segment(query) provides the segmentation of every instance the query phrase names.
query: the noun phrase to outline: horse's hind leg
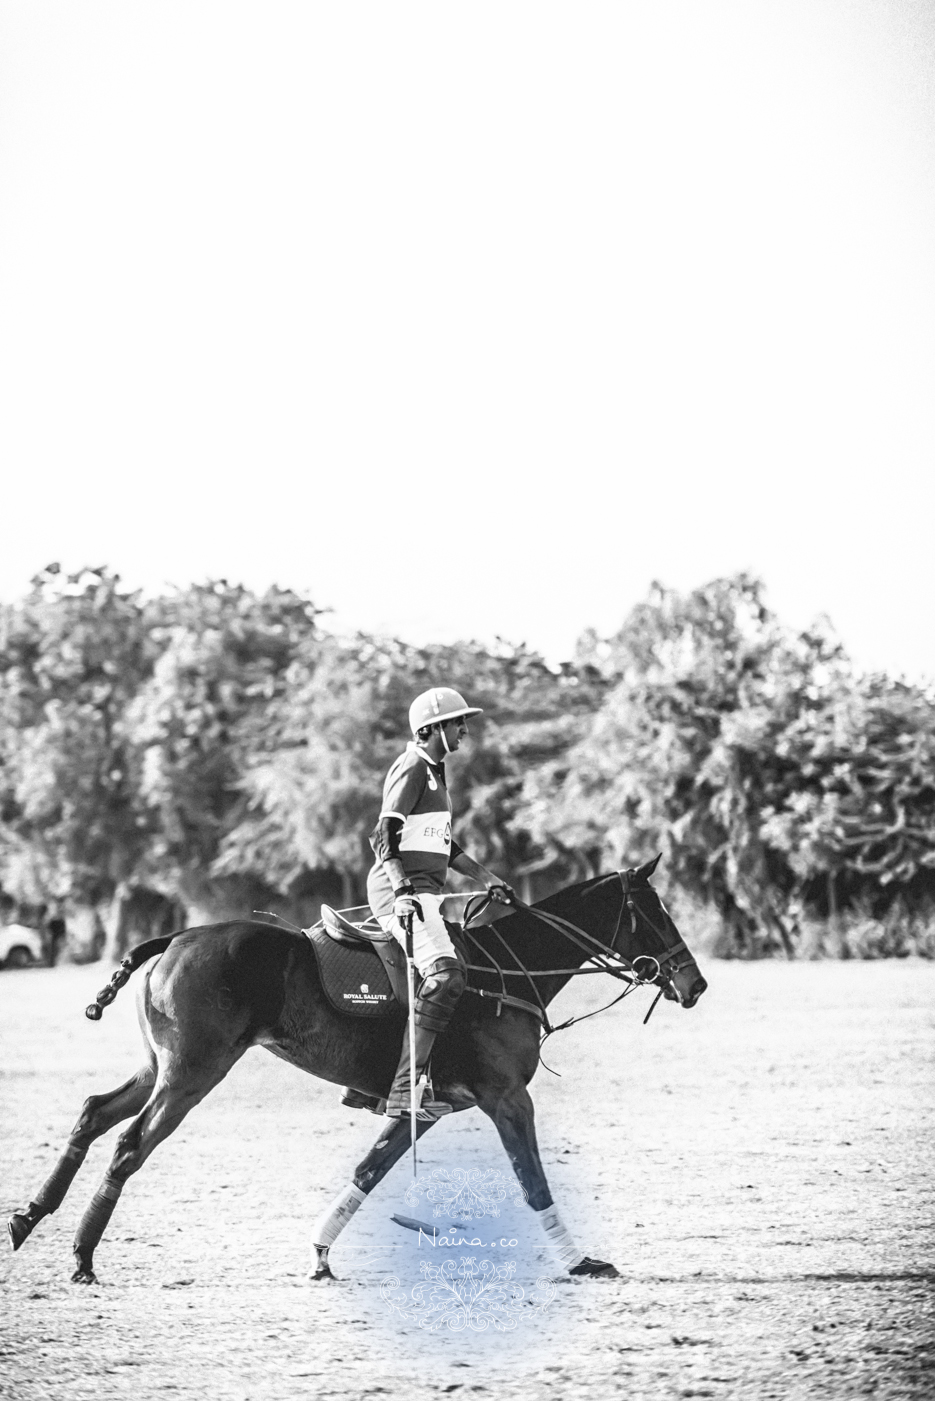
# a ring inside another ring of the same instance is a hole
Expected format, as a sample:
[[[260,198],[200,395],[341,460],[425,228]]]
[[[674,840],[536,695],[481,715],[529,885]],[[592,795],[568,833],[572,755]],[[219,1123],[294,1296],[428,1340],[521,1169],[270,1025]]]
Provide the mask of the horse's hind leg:
[[[148,1065],[140,1070],[122,1085],[109,1093],[90,1097],[85,1103],[64,1152],[52,1172],[28,1206],[15,1210],[9,1219],[8,1225],[13,1251],[17,1251],[38,1223],[46,1216],[55,1212],[61,1204],[92,1143],[117,1123],[140,1111],[149,1097],[155,1078],[155,1065]]]
[[[156,1086],[140,1114],[118,1139],[116,1150],[103,1180],[79,1223],[74,1245],[76,1269],[71,1282],[92,1284],[97,1282],[93,1269],[94,1252],[107,1226],[126,1181],[141,1168],[154,1149],[177,1128],[187,1114],[223,1078],[245,1049],[241,1046],[218,1063],[196,1067],[189,1065],[183,1073],[177,1060],[161,1068]]]

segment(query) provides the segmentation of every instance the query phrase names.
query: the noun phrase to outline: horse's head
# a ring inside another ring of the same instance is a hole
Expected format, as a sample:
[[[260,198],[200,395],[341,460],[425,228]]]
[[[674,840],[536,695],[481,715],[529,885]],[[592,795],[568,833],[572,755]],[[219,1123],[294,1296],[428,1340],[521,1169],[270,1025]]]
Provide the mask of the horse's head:
[[[683,1008],[693,1007],[707,987],[706,981],[658,893],[649,882],[660,860],[658,856],[638,868],[619,872],[622,905],[611,948],[630,962],[641,981],[650,982],[661,988],[666,999],[679,1002]]]

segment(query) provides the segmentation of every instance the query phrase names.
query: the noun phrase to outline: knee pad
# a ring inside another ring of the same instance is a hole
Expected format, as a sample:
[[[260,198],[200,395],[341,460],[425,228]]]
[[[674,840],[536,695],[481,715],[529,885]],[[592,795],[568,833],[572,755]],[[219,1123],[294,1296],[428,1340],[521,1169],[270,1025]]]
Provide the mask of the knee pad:
[[[417,1024],[438,1031],[446,1027],[466,986],[466,977],[463,967],[456,959],[445,957],[435,961],[426,973],[416,997],[414,1011]]]

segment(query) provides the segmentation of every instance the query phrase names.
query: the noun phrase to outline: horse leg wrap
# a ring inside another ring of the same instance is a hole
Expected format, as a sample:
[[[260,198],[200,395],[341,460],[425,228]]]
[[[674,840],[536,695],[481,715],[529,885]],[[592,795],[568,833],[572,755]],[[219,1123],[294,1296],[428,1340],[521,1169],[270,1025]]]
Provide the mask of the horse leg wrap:
[[[42,1186],[30,1207],[36,1209],[37,1218],[54,1213],[61,1204],[74,1178],[85,1159],[88,1149],[80,1147],[70,1142],[53,1171]]]
[[[577,1247],[570,1233],[562,1220],[556,1207],[553,1205],[535,1213],[539,1219],[548,1243],[559,1262],[566,1271],[581,1263],[586,1257]]]
[[[75,1238],[74,1249],[77,1256],[90,1257],[100,1240],[109,1222],[123,1188],[124,1184],[106,1175],[81,1219]]]
[[[435,960],[427,971],[416,996],[414,1006],[414,1019],[417,1026],[437,1034],[446,1028],[465,988],[466,982],[464,970],[456,959],[445,957]]]
[[[27,1207],[17,1215],[28,1216],[30,1229],[45,1216],[49,1216],[58,1209],[77,1172],[87,1155],[87,1147],[78,1147],[70,1142],[43,1184]]]
[[[366,1194],[353,1183],[347,1185],[313,1223],[312,1230],[312,1238],[313,1251],[319,1247],[330,1247],[366,1198]]]

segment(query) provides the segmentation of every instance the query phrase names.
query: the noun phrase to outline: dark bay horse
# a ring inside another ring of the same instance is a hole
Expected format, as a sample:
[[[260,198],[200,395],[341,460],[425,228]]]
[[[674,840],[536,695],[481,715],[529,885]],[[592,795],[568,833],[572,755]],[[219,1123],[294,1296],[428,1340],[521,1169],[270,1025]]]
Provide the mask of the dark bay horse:
[[[119,1138],[109,1167],[77,1230],[73,1282],[94,1284],[93,1256],[125,1184],[154,1150],[225,1076],[248,1048],[257,1044],[315,1076],[377,1097],[387,1095],[398,1059],[402,1032],[399,1019],[356,1018],[335,1011],[325,997],[312,947],[304,935],[263,923],[233,921],[150,940],[133,951],[113,981],[118,987],[134,968],[147,964],[138,1002],[147,1058],[138,1071],[117,1089],[87,1099],[62,1157],[34,1199],[9,1219],[12,1247],[17,1250],[41,1219],[58,1209],[92,1142],[122,1120],[136,1116]],[[707,984],[650,881],[659,857],[641,868],[594,879],[564,890],[533,907],[523,907],[473,935],[472,960],[508,969],[509,985],[493,971],[472,975],[472,981],[495,995],[464,994],[448,1030],[440,1036],[432,1056],[435,1094],[458,1110],[477,1105],[491,1117],[533,1211],[542,1213],[553,1205],[535,1137],[533,1104],[527,1088],[537,1068],[543,1015],[497,1000],[496,989],[545,1008],[574,974],[595,961],[625,980],[655,983],[666,998],[692,1008]],[[357,1205],[410,1147],[410,1123],[391,1119],[353,1174]],[[614,1275],[614,1266],[584,1256],[572,1274]],[[317,1246],[317,1278],[328,1277],[327,1242]],[[419,1136],[432,1124],[419,1122]]]

